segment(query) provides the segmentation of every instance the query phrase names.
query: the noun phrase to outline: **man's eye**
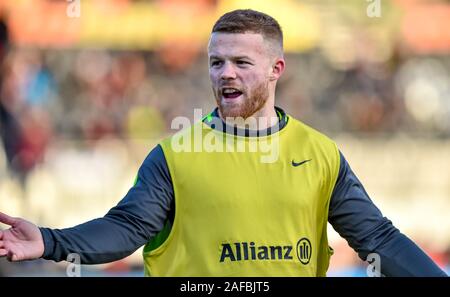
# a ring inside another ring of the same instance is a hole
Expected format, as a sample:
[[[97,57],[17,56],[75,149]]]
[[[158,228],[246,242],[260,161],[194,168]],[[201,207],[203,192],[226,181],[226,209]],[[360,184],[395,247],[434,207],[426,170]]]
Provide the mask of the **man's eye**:
[[[222,62],[220,61],[212,61],[211,64],[212,67],[216,67],[221,65]]]
[[[249,62],[245,61],[238,60],[236,63],[239,65],[246,65],[251,64]]]

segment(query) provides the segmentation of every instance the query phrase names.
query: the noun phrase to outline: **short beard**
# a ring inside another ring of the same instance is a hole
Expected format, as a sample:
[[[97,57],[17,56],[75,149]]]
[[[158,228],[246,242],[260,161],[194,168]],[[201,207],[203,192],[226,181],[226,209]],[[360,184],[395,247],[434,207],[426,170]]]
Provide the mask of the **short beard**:
[[[222,94],[214,92],[215,94],[216,100],[218,107],[223,119],[230,118],[234,118],[241,117],[246,119],[253,115],[257,112],[263,108],[269,97],[269,93],[268,82],[262,82],[259,86],[255,88],[255,92],[248,98],[241,103],[237,104],[222,104],[221,100]]]

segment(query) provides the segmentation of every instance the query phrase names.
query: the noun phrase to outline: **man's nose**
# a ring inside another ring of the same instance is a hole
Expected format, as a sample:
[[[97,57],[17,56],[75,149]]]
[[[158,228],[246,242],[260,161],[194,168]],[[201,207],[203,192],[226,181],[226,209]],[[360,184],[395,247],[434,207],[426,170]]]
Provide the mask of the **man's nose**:
[[[234,79],[236,78],[236,73],[234,68],[232,64],[232,63],[227,62],[223,64],[221,75],[221,79],[225,80]]]

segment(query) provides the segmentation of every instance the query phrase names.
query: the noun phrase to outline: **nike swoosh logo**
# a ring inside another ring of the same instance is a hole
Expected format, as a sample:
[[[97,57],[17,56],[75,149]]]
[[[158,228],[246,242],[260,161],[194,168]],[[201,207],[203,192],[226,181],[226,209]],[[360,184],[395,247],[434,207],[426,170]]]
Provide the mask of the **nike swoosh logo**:
[[[305,160],[301,162],[297,163],[293,160],[292,161],[292,165],[295,167],[299,166],[308,162],[312,160],[313,159],[307,159],[309,160]]]

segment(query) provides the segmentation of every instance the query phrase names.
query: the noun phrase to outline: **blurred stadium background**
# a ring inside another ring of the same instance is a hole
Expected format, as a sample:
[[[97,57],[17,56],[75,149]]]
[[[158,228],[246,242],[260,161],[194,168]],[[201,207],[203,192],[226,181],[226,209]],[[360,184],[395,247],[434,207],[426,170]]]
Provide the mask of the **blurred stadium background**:
[[[68,227],[103,215],[124,196],[131,185],[138,168],[148,152],[161,138],[172,133],[170,122],[176,116],[193,117],[193,108],[202,108],[205,115],[215,106],[208,78],[206,46],[210,30],[217,17],[230,9],[251,8],[266,12],[278,19],[285,32],[287,71],[278,86],[277,103],[291,114],[335,139],[375,203],[394,224],[415,241],[449,274],[450,247],[450,1],[388,0],[308,1],[288,0],[270,1],[182,0],[112,1],[0,0],[0,210],[15,216],[23,216],[41,225],[57,228]],[[365,276],[366,266],[330,226],[330,242],[335,251],[329,272],[330,276]],[[12,264],[0,259],[0,274],[22,276],[65,275],[67,263],[56,263],[42,260]],[[83,266],[81,275],[142,275],[141,249],[124,260],[104,265]]]

